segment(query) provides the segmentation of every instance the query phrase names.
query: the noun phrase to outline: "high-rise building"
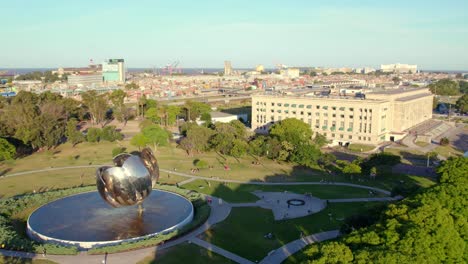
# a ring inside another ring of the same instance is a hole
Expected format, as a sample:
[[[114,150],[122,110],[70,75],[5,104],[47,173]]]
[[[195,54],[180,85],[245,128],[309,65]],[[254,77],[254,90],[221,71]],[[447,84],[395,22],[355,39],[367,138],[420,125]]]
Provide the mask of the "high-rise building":
[[[117,82],[124,83],[126,79],[125,80],[125,76],[124,59],[109,59],[109,60],[103,63],[102,66],[102,73],[104,82]]]
[[[232,66],[230,61],[225,61],[224,64],[224,75],[232,75]]]
[[[103,83],[103,78],[101,74],[73,74],[68,76],[67,81],[68,79],[68,84],[72,86],[81,86],[79,85],[86,86],[99,85]]]

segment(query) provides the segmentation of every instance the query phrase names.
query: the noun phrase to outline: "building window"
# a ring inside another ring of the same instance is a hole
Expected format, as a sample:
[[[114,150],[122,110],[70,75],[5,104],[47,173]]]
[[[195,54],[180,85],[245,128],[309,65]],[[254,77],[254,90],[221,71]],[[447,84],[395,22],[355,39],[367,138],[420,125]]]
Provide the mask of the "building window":
[[[352,135],[349,135],[348,138],[349,139],[351,140],[352,139]]]
[[[312,125],[312,119],[308,119],[308,124],[311,125]]]
[[[318,105],[317,104],[316,109],[320,109],[320,106]]]
[[[292,108],[296,108],[296,104],[292,104],[291,106]]]
[[[310,116],[313,114],[310,112],[307,113],[309,117]]]
[[[327,133],[323,133],[323,136],[326,137],[327,135]]]
[[[317,117],[321,115],[320,114],[319,112],[315,112],[317,113],[315,114]]]
[[[302,115],[304,115],[304,112],[302,111],[299,113]]]
[[[274,116],[271,116],[271,121],[274,121]]]
[[[328,113],[324,113],[323,115],[324,117],[328,117]]]
[[[293,113],[295,116],[296,112],[297,111],[292,111],[292,115]]]
[[[336,107],[334,106],[333,105],[332,110],[336,110]]]
[[[341,118],[344,118],[346,116],[344,115],[340,115]]]
[[[344,135],[342,134],[340,134],[340,138],[343,139],[344,137]]]
[[[354,111],[354,108],[349,108],[349,111]]]
[[[282,105],[282,103],[278,103],[277,105],[281,107]]]
[[[276,111],[279,113],[281,113],[283,111],[279,109],[279,110]]]
[[[332,114],[332,118],[333,116],[335,119],[336,115],[337,114]]]
[[[307,105],[307,107],[305,108],[311,109],[312,107],[312,105]]]
[[[271,113],[274,113],[274,111],[275,110],[271,109]]]
[[[339,109],[340,111],[344,111],[345,109],[345,107],[340,107]]]
[[[328,106],[323,106],[322,108],[326,110],[328,109]]]
[[[349,118],[352,119],[353,119],[354,116],[353,115],[349,115]]]
[[[288,114],[289,112],[289,110],[285,110],[285,113]]]
[[[304,106],[305,105],[301,104],[297,107],[302,108],[304,108]]]
[[[334,132],[333,134],[332,132],[331,137],[333,137],[334,139],[335,135]]]
[[[286,103],[285,102],[284,107],[289,107],[289,105],[290,104]]]

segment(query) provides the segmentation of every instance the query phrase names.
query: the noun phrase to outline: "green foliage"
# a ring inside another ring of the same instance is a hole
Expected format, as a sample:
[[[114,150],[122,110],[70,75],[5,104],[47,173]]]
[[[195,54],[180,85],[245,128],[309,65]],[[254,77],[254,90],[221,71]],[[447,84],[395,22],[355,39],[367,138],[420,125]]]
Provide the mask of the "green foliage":
[[[124,101],[127,95],[123,90],[114,90],[110,96],[109,97],[113,105],[113,114],[116,119],[120,122],[127,122],[129,117],[130,113],[127,107],[125,106]]]
[[[186,101],[186,102],[183,108],[186,110],[186,120],[189,121],[194,121],[198,118],[203,114],[205,113],[209,113],[211,111],[211,107],[207,104],[199,102],[191,101]]]
[[[112,157],[115,157],[120,154],[125,153],[126,149],[125,147],[116,147],[118,148],[113,148],[112,151]]]
[[[67,123],[66,131],[65,134],[67,138],[68,141],[74,146],[81,142],[85,141],[85,138],[81,131],[77,130],[77,127],[78,123],[76,119],[70,119]]]
[[[313,143],[319,147],[319,148],[324,146],[329,142],[324,135],[320,134],[321,133],[316,133],[316,134],[313,140]]]
[[[313,145],[307,144],[303,144],[296,147],[291,156],[290,160],[304,166],[311,167],[316,164],[320,156],[320,150],[316,147]]]
[[[204,160],[196,159],[195,159],[193,163],[197,168],[202,169],[208,168],[208,162]]]
[[[200,120],[205,122],[205,124],[210,124],[211,122],[211,114],[207,112],[203,113],[202,112],[200,119]]]
[[[101,139],[101,129],[97,128],[96,128],[90,127],[92,128],[88,128],[87,132],[86,137],[87,142],[96,143],[94,142],[99,142]]]
[[[441,138],[440,143],[441,146],[446,146],[450,144],[450,140],[446,137],[442,137],[444,138]]]
[[[456,106],[460,113],[467,113],[468,111],[468,94],[465,94],[459,98],[456,102]]]
[[[468,92],[468,82],[464,81],[459,81],[460,92],[464,94],[467,94]],[[468,79],[467,77],[464,78],[467,79]],[[465,76],[468,76],[468,74],[466,75]]]
[[[347,164],[343,167],[342,172],[345,174],[352,175],[356,175],[361,174],[361,168],[359,164],[353,163],[349,163],[348,161],[348,164]]]
[[[145,113],[145,118],[146,118],[154,123],[159,123],[161,122],[161,118],[160,118],[158,109],[155,107],[150,107],[152,108],[148,108]]]
[[[130,90],[134,90],[139,89],[139,85],[133,82],[125,85],[125,89]]]
[[[106,95],[99,95],[95,90],[91,90],[81,94],[82,99],[84,104],[87,108],[92,120],[94,124],[99,124],[105,120],[107,110],[109,109],[108,102]]]
[[[382,153],[376,153],[369,156],[369,158],[364,161],[361,165],[363,172],[368,173],[369,173],[371,168],[373,167],[384,166],[393,166],[399,164],[401,161],[401,157],[399,156],[384,152]]]
[[[267,147],[266,143],[267,141],[267,137],[262,135],[256,136],[253,140],[249,141],[249,153],[258,156],[265,156],[267,152]]]
[[[158,125],[151,125],[142,129],[142,132],[141,132],[146,140],[147,145],[151,144],[154,146],[154,150],[156,150],[157,146],[166,146],[169,142],[169,137],[167,131]]]
[[[145,136],[141,133],[139,133],[132,137],[130,144],[139,148],[140,149],[146,146],[147,142],[147,140]]]
[[[113,142],[117,140],[122,140],[124,135],[117,131],[115,126],[107,126],[101,129],[100,137],[100,140],[109,141],[109,142]]]
[[[15,146],[9,143],[6,139],[0,138],[0,161],[9,160],[14,158],[16,154],[16,150]]]
[[[448,79],[442,79],[438,81],[429,85],[430,90],[433,94],[440,95],[450,96],[454,95],[458,95],[460,91],[459,83],[455,81]]]
[[[66,79],[66,75],[61,78],[60,78],[57,73],[52,74],[52,71],[47,71],[43,72],[39,71],[35,71],[33,72],[24,74],[16,77],[15,80],[37,80],[42,81],[42,80],[46,83],[50,83],[58,81],[61,81]]]
[[[468,194],[468,159],[463,157],[447,159],[437,170],[439,175],[440,183],[400,202],[394,204],[390,204],[380,217],[376,224],[353,231],[336,242],[326,242],[312,246],[305,252],[309,260],[315,263],[336,263],[340,261],[344,263],[351,261],[358,263],[466,263],[468,259],[466,241],[468,241],[468,202],[466,198]]]
[[[300,120],[293,118],[288,118],[274,124],[270,129],[270,135],[277,138],[281,141],[286,141],[291,143],[295,146],[298,146],[302,144],[307,144],[310,140],[312,135],[312,131],[309,125]]]
[[[28,92],[21,91],[11,102],[3,107],[0,117],[1,132],[3,136],[8,136],[13,137],[22,141],[26,144],[30,144],[34,148],[41,148],[45,147],[50,148],[59,144],[65,133],[67,118],[71,116],[75,111],[77,106],[72,99],[64,99],[59,95],[49,92],[45,92],[38,95]]]

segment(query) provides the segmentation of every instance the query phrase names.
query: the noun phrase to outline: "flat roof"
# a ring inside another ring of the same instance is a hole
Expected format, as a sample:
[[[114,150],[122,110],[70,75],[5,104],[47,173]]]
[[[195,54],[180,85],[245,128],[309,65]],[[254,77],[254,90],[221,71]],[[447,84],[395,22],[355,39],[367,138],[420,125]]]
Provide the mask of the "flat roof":
[[[369,94],[388,94],[386,95],[395,94],[404,93],[408,92],[419,91],[426,91],[429,89],[424,87],[425,88],[412,88],[406,89],[408,88],[402,88],[386,90],[374,92],[370,92]]]
[[[424,97],[429,96],[432,94],[426,93],[424,94],[418,94],[409,96],[396,99],[396,101],[400,101],[405,102],[403,101],[408,101]]]
[[[227,117],[236,116],[235,114],[231,114],[217,111],[214,111],[210,113],[210,114],[212,118],[216,118]]]

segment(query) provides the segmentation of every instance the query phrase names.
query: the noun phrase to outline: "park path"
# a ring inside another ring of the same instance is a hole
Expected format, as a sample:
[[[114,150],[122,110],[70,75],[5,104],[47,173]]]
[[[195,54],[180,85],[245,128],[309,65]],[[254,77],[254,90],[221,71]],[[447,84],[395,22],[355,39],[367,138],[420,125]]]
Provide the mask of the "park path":
[[[210,243],[195,237],[190,239],[191,242],[218,254],[219,254],[229,259],[241,264],[252,264],[255,262],[250,261],[231,252],[225,250]]]
[[[385,197],[365,198],[357,198],[337,199],[328,199],[327,201],[331,203],[338,203],[357,202],[388,202],[395,201],[403,199],[403,197],[401,196],[397,196],[395,197]]]
[[[375,187],[350,183],[340,182],[272,182],[250,181],[245,181],[225,179],[204,177],[165,169],[160,169],[161,172],[169,173],[180,176],[193,179],[197,179],[211,181],[224,182],[244,184],[259,185],[310,185],[325,185],[346,186],[366,189],[379,192],[387,195],[391,195],[391,192],[386,190]],[[104,166],[105,165],[84,165],[82,166],[73,166],[50,168],[35,170],[27,171],[9,174],[0,177],[0,179],[3,177],[10,177],[43,172],[60,170],[67,169],[73,169],[88,168]]]
[[[305,247],[310,244],[327,240],[335,238],[339,236],[339,230],[332,230],[328,231],[314,234],[290,242],[283,246],[269,253],[268,256],[263,259],[259,264],[277,264],[281,263],[285,260],[291,255],[297,252]]]

